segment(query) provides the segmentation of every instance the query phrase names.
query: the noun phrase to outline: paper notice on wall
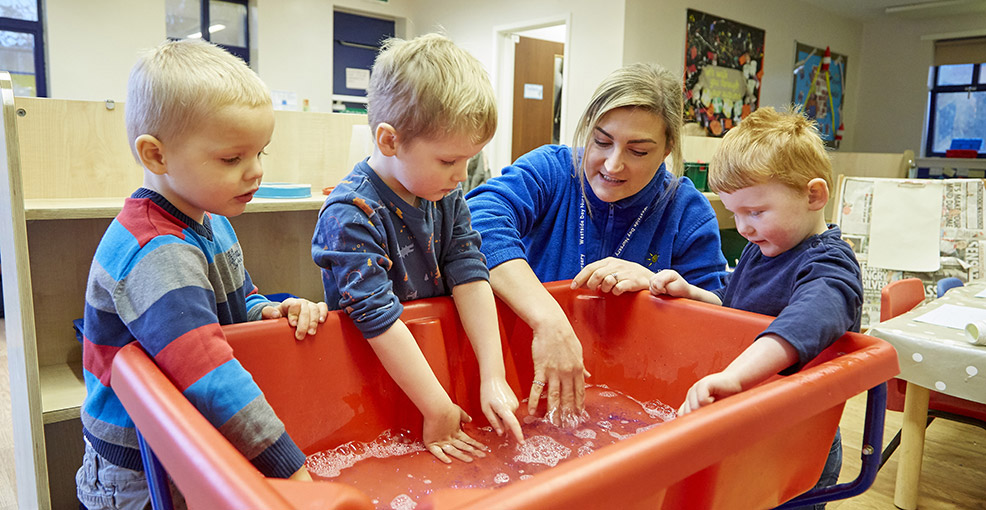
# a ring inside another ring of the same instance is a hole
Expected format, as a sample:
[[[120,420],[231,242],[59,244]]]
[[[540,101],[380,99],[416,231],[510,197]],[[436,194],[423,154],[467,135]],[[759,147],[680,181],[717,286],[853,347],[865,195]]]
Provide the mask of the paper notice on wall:
[[[276,90],[271,90],[272,103],[275,110],[284,110],[293,111],[298,110],[298,94],[292,91]]]
[[[346,83],[345,88],[353,90],[367,90],[370,77],[370,72],[368,69],[356,68],[345,68],[345,81]]]
[[[523,97],[526,99],[530,99],[543,100],[543,85],[537,84],[525,83],[523,89]]]
[[[926,272],[936,271],[941,267],[939,245],[942,216],[942,186],[940,182],[925,180],[920,182],[878,181],[874,183],[872,203],[868,264],[873,267],[893,270]]]

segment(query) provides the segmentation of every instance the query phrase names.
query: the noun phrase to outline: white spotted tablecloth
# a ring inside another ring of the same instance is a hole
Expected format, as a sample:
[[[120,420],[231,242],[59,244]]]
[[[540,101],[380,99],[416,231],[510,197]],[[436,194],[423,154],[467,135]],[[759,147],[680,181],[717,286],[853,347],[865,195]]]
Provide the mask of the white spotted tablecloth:
[[[964,399],[986,404],[986,347],[969,343],[966,339],[964,330],[916,321],[913,319],[946,304],[986,309],[986,298],[974,296],[986,289],[986,282],[977,281],[965,286],[951,289],[942,297],[926,303],[904,314],[873,326],[867,334],[890,342],[898,352],[900,371],[899,378],[932,390]]]

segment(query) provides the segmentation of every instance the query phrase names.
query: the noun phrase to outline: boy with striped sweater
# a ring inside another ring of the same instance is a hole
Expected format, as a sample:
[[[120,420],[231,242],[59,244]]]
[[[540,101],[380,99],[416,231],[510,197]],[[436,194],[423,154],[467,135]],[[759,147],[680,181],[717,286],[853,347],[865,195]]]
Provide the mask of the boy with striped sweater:
[[[263,173],[260,158],[272,135],[274,121],[270,92],[242,61],[210,43],[188,40],[167,42],[141,57],[130,74],[125,122],[132,151],[144,170],[143,186],[132,195],[107,230],[96,251],[87,284],[84,324],[83,364],[87,393],[81,412],[86,445],[83,464],[76,476],[78,498],[88,508],[146,508],[150,498],[138,451],[135,426],[109,384],[113,355],[127,343],[138,342],[199,411],[267,477],[310,479],[303,465],[306,458],[288,435],[249,373],[236,361],[221,329],[221,325],[286,316],[299,341],[313,332],[327,316],[327,305],[293,298],[277,303],[259,294],[244,267],[242,251],[227,217],[241,214],[259,187]]]

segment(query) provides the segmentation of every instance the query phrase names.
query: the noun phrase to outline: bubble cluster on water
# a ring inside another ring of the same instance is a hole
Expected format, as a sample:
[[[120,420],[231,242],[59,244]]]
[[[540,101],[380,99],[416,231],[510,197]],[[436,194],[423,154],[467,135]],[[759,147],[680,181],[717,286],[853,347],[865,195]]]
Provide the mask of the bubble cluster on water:
[[[371,442],[350,441],[333,449],[317,453],[308,457],[306,462],[306,466],[310,473],[325,478],[331,478],[339,476],[342,470],[353,466],[360,461],[370,458],[377,458],[382,459],[402,456],[426,450],[422,442],[414,440],[408,430],[395,432],[387,429]]]
[[[595,445],[593,442],[589,441],[579,447],[577,454],[578,453],[579,458],[580,457],[591,454],[595,451],[594,447]]]
[[[557,465],[557,463],[571,454],[571,449],[563,445],[556,440],[548,436],[538,435],[527,438],[524,445],[518,445],[518,454],[513,457],[514,461],[532,464],[541,464],[553,467]]]
[[[417,504],[409,495],[405,494],[400,494],[393,499],[390,504],[390,508],[393,510],[413,510]]]
[[[592,439],[596,438],[596,432],[591,429],[583,429],[577,430],[572,435],[581,439]]]
[[[499,488],[519,480],[527,480],[568,460],[589,455],[618,441],[651,429],[677,416],[674,409],[656,400],[641,402],[617,390],[601,385],[591,385],[586,388],[586,410],[579,415],[546,415],[543,403],[539,414],[527,416],[525,404],[516,411],[525,437],[525,445],[518,444],[509,433],[497,437],[492,427],[465,425],[463,430],[489,448],[486,458],[475,458],[470,464],[454,460],[452,464],[445,464],[432,457],[419,439],[406,430],[386,431],[370,442],[350,442],[308,457],[306,465],[316,479],[328,479],[354,487],[370,496],[378,510],[412,510],[425,497],[435,491],[450,488]]]
[[[645,412],[651,417],[659,419],[663,422],[671,421],[677,417],[677,413],[676,409],[664,403],[657,400],[653,400],[640,403]]]

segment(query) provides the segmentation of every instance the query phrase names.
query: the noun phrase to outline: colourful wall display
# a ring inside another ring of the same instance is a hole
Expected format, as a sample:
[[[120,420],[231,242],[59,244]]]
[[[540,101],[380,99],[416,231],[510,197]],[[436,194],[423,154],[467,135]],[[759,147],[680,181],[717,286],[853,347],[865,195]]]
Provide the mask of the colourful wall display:
[[[754,27],[688,8],[687,13],[684,86],[685,92],[684,121],[698,123],[712,136],[723,136],[725,132],[758,107],[763,69],[765,31]]]
[[[794,81],[792,93],[792,102],[803,106],[805,114],[817,121],[820,134],[828,147],[838,148],[842,138],[843,130],[842,108],[844,103],[847,56],[831,52],[829,47],[823,49],[796,42],[796,59],[794,69]]]

